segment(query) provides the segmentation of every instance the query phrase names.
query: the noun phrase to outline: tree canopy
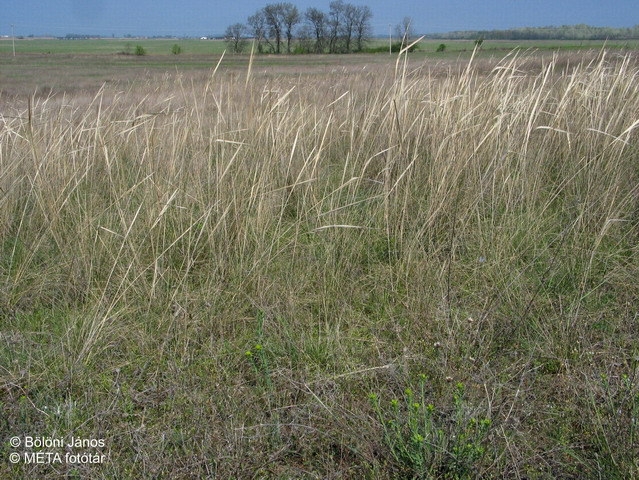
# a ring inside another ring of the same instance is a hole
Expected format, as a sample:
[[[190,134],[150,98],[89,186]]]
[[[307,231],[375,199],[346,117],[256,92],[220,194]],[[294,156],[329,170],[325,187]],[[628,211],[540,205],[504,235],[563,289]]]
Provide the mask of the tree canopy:
[[[246,25],[239,23],[228,27],[225,38],[234,52],[241,52],[243,45],[249,37],[255,41],[258,53],[282,53],[286,48],[286,53],[346,53],[362,51],[371,35],[371,26],[372,10],[367,6],[358,6],[339,0],[334,0],[329,5],[329,10],[325,12],[312,6],[302,12],[292,3],[284,2],[268,4],[247,18]]]

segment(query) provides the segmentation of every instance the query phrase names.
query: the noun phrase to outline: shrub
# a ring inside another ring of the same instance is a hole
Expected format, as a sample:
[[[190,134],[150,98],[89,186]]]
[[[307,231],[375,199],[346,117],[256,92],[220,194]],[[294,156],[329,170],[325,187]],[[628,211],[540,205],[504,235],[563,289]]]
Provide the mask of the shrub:
[[[437,47],[436,52],[444,52],[446,48],[446,45],[442,43]]]
[[[135,55],[139,56],[143,56],[146,55],[146,50],[140,45],[136,45],[135,50]]]
[[[176,44],[174,44],[171,50],[172,54],[177,55],[181,54],[182,53],[182,49],[180,45]]]
[[[399,469],[411,478],[443,478],[466,479],[471,478],[477,467],[487,454],[488,438],[491,422],[488,417],[478,417],[469,406],[465,398],[463,384],[457,384],[453,397],[452,408],[447,407],[438,409],[431,403],[427,403],[426,384],[426,377],[422,374],[416,394],[409,388],[405,389],[403,400],[392,399],[389,404],[383,406],[378,395],[372,393],[369,397],[377,418],[383,429],[384,442]]]

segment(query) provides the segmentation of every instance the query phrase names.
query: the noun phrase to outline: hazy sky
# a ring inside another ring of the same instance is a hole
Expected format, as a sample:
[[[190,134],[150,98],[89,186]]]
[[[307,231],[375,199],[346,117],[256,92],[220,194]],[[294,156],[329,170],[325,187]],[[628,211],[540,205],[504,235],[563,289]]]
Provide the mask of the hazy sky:
[[[257,0],[57,0],[0,0],[0,34],[10,34],[10,23],[15,24],[15,35],[79,33],[122,36],[129,33],[133,35],[180,35],[197,36],[222,33],[228,24],[245,21],[246,17],[270,1]],[[639,0],[421,0],[370,0],[366,1],[352,0],[352,4],[366,4],[372,8],[374,33],[387,33],[389,23],[396,24],[405,16],[411,16],[416,32],[423,33],[473,29],[485,29],[586,23],[599,26],[632,26],[639,23]],[[329,0],[299,0],[291,2],[303,10],[312,5],[327,11]]]

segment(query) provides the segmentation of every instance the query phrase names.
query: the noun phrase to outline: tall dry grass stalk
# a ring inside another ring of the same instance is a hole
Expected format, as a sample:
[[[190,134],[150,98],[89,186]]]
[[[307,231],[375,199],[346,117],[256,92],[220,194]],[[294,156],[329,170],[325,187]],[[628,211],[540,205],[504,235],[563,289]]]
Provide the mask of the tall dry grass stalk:
[[[50,325],[68,368],[108,361],[151,343],[160,356],[169,351],[187,365],[200,338],[230,342],[254,333],[253,311],[267,312],[257,329],[260,344],[270,337],[282,354],[270,363],[280,392],[287,391],[293,378],[319,401],[313,415],[339,418],[341,405],[308,386],[327,378],[351,380],[350,372],[409,372],[414,364],[445,377],[481,378],[487,410],[503,414],[504,425],[537,417],[520,404],[530,375],[541,370],[533,358],[577,358],[574,349],[598,351],[607,344],[609,355],[624,357],[625,347],[612,347],[590,327],[609,309],[625,319],[637,295],[639,196],[637,133],[639,126],[639,70],[632,57],[603,53],[570,65],[546,58],[539,72],[525,72],[526,59],[514,53],[491,65],[451,67],[446,74],[399,60],[394,71],[273,77],[225,72],[216,67],[206,82],[190,82],[179,74],[121,91],[104,87],[93,97],[36,98],[16,118],[0,117],[0,311],[5,318],[40,311],[60,313],[63,324]],[[522,430],[508,445],[536,445]],[[345,420],[341,434],[361,428]],[[614,445],[605,450],[618,463]],[[572,393],[583,384],[573,376]],[[466,368],[468,354],[478,363]],[[520,362],[517,351],[529,356]]]
[[[637,67],[626,57],[602,56],[560,72],[552,59],[535,75],[522,74],[516,54],[505,58],[487,74],[479,75],[471,64],[460,74],[432,80],[425,68],[412,71],[399,64],[394,78],[362,73],[339,79],[329,78],[254,80],[245,88],[237,77],[216,73],[206,85],[184,84],[178,75],[160,84],[123,92],[101,90],[89,103],[76,103],[73,98],[35,100],[19,119],[3,118],[0,134],[2,265],[2,302],[6,308],[63,305],[82,311],[81,356],[88,356],[103,334],[118,327],[119,318],[162,306],[168,309],[181,294],[200,289],[217,292],[232,279],[237,280],[238,294],[249,294],[258,302],[269,302],[270,266],[280,255],[291,259],[290,270],[303,266],[303,248],[313,236],[342,251],[339,261],[326,269],[348,268],[369,236],[380,236],[397,247],[400,264],[393,273],[400,276],[428,261],[445,264],[456,255],[485,255],[497,265],[515,255],[544,255],[534,247],[549,244],[540,237],[567,236],[582,249],[592,245],[581,283],[583,296],[588,294],[587,280],[601,242],[613,230],[627,228],[637,222],[636,130],[638,123]],[[511,239],[524,236],[530,252],[519,252]]]

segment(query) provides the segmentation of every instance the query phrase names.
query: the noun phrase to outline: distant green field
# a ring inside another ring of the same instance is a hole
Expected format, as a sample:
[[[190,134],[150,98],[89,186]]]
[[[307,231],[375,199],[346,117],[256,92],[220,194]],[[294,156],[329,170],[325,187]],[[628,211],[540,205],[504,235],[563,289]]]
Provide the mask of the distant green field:
[[[108,39],[86,40],[30,39],[19,39],[15,42],[16,54],[84,54],[113,55],[123,52],[132,53],[137,45],[141,45],[149,55],[171,55],[171,49],[174,44],[178,44],[182,49],[183,54],[194,55],[221,54],[226,48],[225,42],[218,40],[176,39]],[[605,42],[601,41],[564,41],[558,40],[536,41],[494,41],[486,40],[482,47],[482,51],[504,51],[516,48],[552,50],[561,49],[572,50],[600,48],[605,44],[608,48],[624,49],[639,49],[639,40]],[[419,50],[427,53],[436,51],[440,44],[446,45],[446,52],[460,52],[473,50],[475,42],[462,40],[441,40],[425,40],[419,43]],[[1,39],[0,44],[0,54],[12,54],[12,39]],[[379,38],[371,41],[368,46],[377,47],[388,45],[387,40]]]
[[[149,55],[171,55],[171,49],[174,44],[178,44],[182,49],[183,54],[220,54],[226,49],[225,42],[219,40],[175,39],[111,39],[77,40],[39,39],[20,39],[15,41],[16,49],[16,54],[24,53],[35,54],[99,54],[103,55],[116,54],[128,51],[133,53],[137,45],[141,45]],[[0,44],[0,53],[12,53],[12,39],[1,39]]]
[[[53,92],[95,91],[104,83],[130,84],[139,80],[168,72],[187,71],[194,75],[204,74],[216,65],[225,49],[226,43],[220,40],[138,39],[63,40],[51,39],[16,39],[16,57],[12,56],[12,39],[1,39],[0,44],[0,94],[19,96],[29,95],[36,91]],[[398,54],[389,57],[387,40],[376,38],[367,44],[380,53],[362,53],[346,55],[261,55],[254,59],[254,71],[276,72],[280,75],[293,75],[312,71],[320,73],[340,69],[387,68],[383,66],[393,64]],[[519,48],[533,56],[550,56],[559,50],[565,55],[589,55],[602,48],[604,42],[590,41],[485,41],[476,57],[482,59],[493,60],[501,58],[513,49]],[[421,42],[418,50],[410,55],[411,62],[435,64],[442,62],[466,61],[472,54],[475,42],[454,40],[427,40]],[[226,54],[220,68],[242,71],[248,66],[248,50],[242,55]],[[609,49],[639,49],[639,41],[605,43]],[[132,55],[137,45],[143,46],[147,54],[143,56]],[[182,55],[172,55],[171,49],[176,43],[182,48]],[[446,46],[444,52],[435,52],[442,42]],[[130,55],[119,54],[128,51]]]

